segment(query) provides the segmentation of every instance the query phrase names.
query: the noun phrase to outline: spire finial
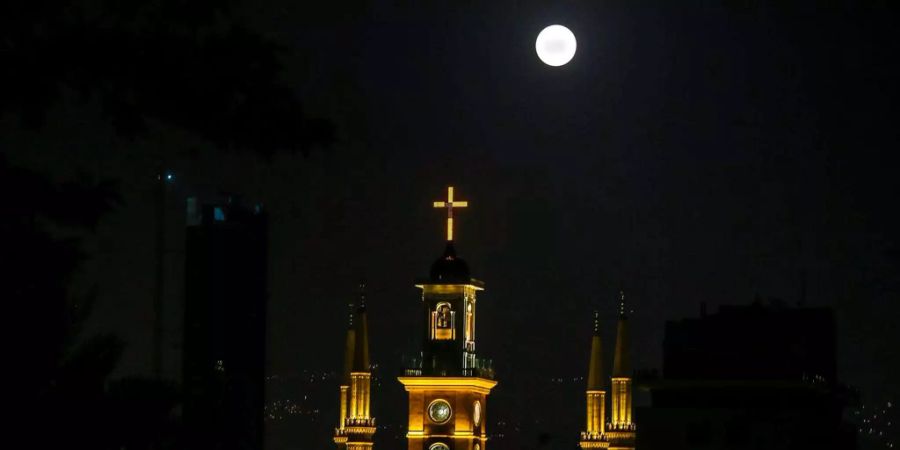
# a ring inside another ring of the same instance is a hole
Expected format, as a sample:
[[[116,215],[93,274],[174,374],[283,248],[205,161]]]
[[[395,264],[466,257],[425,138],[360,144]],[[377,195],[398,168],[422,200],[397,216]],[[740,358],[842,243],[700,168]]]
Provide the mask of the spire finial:
[[[624,290],[620,290],[620,296],[619,313],[620,317],[626,317],[627,315],[625,299]]]
[[[359,308],[361,309],[365,309],[366,305],[366,283],[365,281],[361,281],[359,285]]]
[[[348,302],[348,329],[353,329],[354,307],[354,303],[355,302],[352,301]]]
[[[594,309],[593,316],[593,328],[594,334],[598,334],[599,332],[599,311],[595,310]]]

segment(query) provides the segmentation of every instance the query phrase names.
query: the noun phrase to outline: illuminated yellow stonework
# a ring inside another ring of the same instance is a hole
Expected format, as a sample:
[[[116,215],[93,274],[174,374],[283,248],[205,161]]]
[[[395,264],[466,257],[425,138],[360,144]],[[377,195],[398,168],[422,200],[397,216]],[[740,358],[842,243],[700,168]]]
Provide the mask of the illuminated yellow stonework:
[[[609,448],[609,441],[605,433],[606,421],[606,392],[603,388],[602,353],[602,344],[599,329],[599,314],[594,312],[594,332],[591,342],[591,348],[588,369],[586,392],[586,417],[585,428],[580,435],[579,446],[584,449],[593,448]]]
[[[438,389],[453,391],[474,391],[485,395],[489,394],[490,390],[498,384],[498,381],[483,378],[473,377],[398,377],[398,379],[404,386],[408,392]]]
[[[476,441],[480,448],[484,450],[487,439],[485,421],[485,411],[486,397],[497,382],[489,379],[474,377],[436,377],[415,376],[397,378],[409,394],[408,450],[426,450],[436,442],[442,442],[453,450],[474,450]],[[437,423],[431,420],[428,414],[428,407],[439,399],[449,403],[452,412],[447,422]],[[474,419],[477,401],[481,417],[477,426]]]
[[[352,313],[345,346],[345,366],[340,389],[340,419],[335,431],[333,439],[339,450],[370,450],[373,446],[373,438],[376,431],[375,417],[371,417],[371,377],[368,347],[367,321],[364,295],[361,295],[360,305],[356,312],[356,323]]]
[[[636,426],[633,420],[632,411],[632,373],[630,361],[629,330],[629,325],[624,293],[620,291],[619,319],[617,325],[615,353],[611,381],[611,416],[606,431],[611,449],[624,450],[631,450],[635,449],[636,433]]]
[[[471,284],[423,284],[421,283],[414,286],[422,290],[422,295],[443,294],[461,294],[473,297],[477,294],[475,292],[484,290],[483,286],[473,283]],[[478,281],[473,279],[474,282]]]
[[[611,428],[618,429],[632,425],[631,396],[631,379],[627,377],[612,377],[612,383]]]

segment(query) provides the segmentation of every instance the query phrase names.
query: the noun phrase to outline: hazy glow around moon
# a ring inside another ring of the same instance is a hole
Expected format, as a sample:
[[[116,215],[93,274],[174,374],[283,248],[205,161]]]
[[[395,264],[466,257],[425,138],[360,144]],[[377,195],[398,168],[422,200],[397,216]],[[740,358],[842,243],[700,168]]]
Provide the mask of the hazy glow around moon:
[[[536,40],[535,46],[537,54],[544,63],[551,66],[561,66],[567,63],[573,58],[576,51],[576,40],[574,34],[567,28],[561,25],[551,25],[542,30],[539,34]]]

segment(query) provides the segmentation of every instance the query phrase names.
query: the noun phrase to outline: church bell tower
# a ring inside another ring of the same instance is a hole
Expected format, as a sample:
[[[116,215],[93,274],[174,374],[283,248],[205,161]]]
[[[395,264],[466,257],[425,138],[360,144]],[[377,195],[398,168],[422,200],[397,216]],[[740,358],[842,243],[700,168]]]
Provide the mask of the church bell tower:
[[[425,324],[420,355],[408,361],[404,375],[398,378],[408,393],[409,403],[409,417],[407,438],[409,450],[484,450],[487,439],[485,420],[487,397],[497,382],[493,380],[493,372],[490,361],[477,358],[475,345],[477,293],[485,288],[482,282],[471,277],[468,266],[456,253],[453,237],[453,209],[468,206],[468,202],[454,200],[453,187],[449,187],[447,201],[434,202],[434,207],[447,210],[447,239],[444,254],[433,263],[428,277],[418,280],[416,287],[422,291],[422,318]]]

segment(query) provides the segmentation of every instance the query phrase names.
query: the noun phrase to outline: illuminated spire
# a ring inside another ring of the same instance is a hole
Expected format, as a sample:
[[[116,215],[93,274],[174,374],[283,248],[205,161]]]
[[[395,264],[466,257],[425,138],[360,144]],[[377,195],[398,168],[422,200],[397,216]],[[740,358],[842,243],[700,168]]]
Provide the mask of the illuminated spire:
[[[609,443],[605,432],[606,420],[606,392],[604,388],[604,381],[602,371],[602,346],[599,327],[599,313],[594,311],[593,319],[594,329],[592,339],[586,390],[586,418],[585,427],[581,434],[579,445],[582,449],[588,449],[609,448]]]
[[[356,313],[355,334],[356,340],[351,372],[369,372],[369,352],[367,326],[367,322],[365,288],[365,283],[360,283],[359,304]]]
[[[628,321],[628,311],[626,306],[624,292],[620,290],[619,314],[611,383],[611,421],[607,425],[612,434],[610,436],[610,447],[619,450],[634,450],[636,427],[633,421],[632,412],[632,372],[630,359]]]
[[[346,450],[346,438],[342,433],[345,428],[346,422],[350,409],[350,386],[352,382],[351,371],[353,362],[355,346],[355,330],[353,325],[354,305],[352,301],[348,303],[349,312],[348,317],[348,327],[346,332],[343,367],[340,384],[340,415],[338,425],[336,432],[335,441],[338,445],[339,450]]]
[[[354,322],[354,306],[353,301],[349,303],[348,325],[345,342],[344,361],[343,371],[341,384],[347,387],[350,383],[350,371],[351,371],[354,358],[354,352],[356,344]]]
[[[628,320],[624,292],[620,290],[619,320],[618,318],[612,377],[631,377],[631,367],[629,347],[630,343],[629,338]]]
[[[354,302],[350,301],[347,305],[348,305],[348,329],[353,329],[354,315]]]
[[[345,372],[346,382],[341,387],[341,409],[340,413],[341,421],[339,426],[335,431],[334,440],[339,450],[371,450],[375,431],[375,419],[370,416],[371,390],[371,377],[369,357],[365,289],[365,284],[361,282],[360,287],[358,304],[355,314],[351,313],[351,327],[348,331],[348,350],[345,356],[345,363],[347,368]]]
[[[594,329],[591,346],[587,384],[587,390],[602,390],[604,385],[602,371],[602,344],[599,329],[599,312],[594,311]]]
[[[453,208],[464,208],[468,206],[468,201],[454,201],[454,187],[448,187],[447,201],[437,201],[433,202],[433,208],[446,208],[447,212],[447,227],[446,236],[448,242],[453,241],[454,236],[453,231]]]

